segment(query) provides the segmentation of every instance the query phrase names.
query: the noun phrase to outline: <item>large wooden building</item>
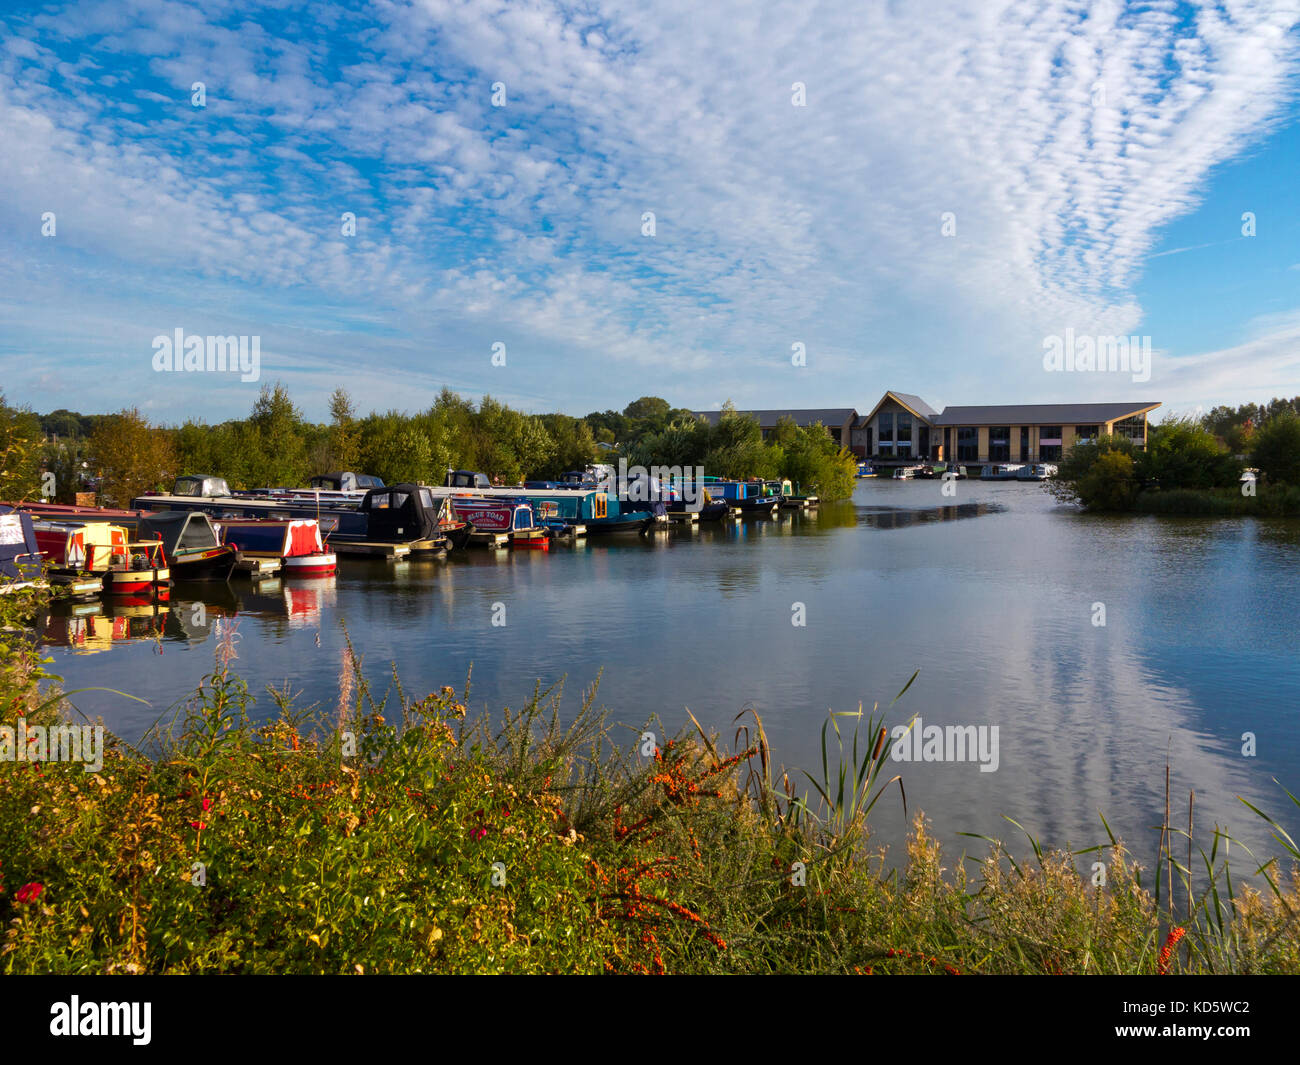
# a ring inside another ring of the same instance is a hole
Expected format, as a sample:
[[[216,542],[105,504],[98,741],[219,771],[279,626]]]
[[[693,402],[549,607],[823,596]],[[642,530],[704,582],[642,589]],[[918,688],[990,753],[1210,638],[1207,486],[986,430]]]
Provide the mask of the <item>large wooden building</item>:
[[[947,407],[932,421],[931,437],[942,451],[932,457],[960,463],[1057,462],[1075,444],[1107,435],[1127,437],[1140,448],[1146,447],[1148,431],[1147,415],[1161,404],[1157,402],[1101,402],[1093,403],[968,406]]]
[[[888,390],[867,415],[860,417],[853,408],[831,408],[737,411],[758,421],[765,440],[783,417],[801,426],[821,423],[838,443],[860,457],[884,464],[935,461],[970,463],[1057,462],[1074,443],[1112,434],[1130,438],[1139,448],[1146,445],[1148,429],[1147,415],[1161,404],[1157,402],[1096,402],[1092,403],[952,406],[938,412],[917,395]],[[720,411],[702,411],[693,414],[716,424]]]

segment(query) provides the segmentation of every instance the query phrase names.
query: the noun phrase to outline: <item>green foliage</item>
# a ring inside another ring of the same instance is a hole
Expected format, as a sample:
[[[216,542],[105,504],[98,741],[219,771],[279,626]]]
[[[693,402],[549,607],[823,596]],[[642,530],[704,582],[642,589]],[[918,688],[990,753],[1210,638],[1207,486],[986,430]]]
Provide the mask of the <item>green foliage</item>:
[[[357,425],[354,406],[346,389],[338,388],[331,394],[330,407],[331,420],[328,438],[328,452],[320,466],[328,468],[316,468],[318,473],[343,471],[365,472],[358,470],[360,458],[360,433]]]
[[[178,472],[178,459],[171,434],[151,425],[136,408],[102,419],[89,442],[89,453],[94,467],[102,478],[101,499],[107,506],[122,507],[129,506],[131,499],[149,491],[170,490]]]
[[[1300,417],[1293,411],[1287,410],[1273,416],[1259,426],[1252,439],[1251,462],[1261,473],[1267,484],[1282,484],[1300,487]]]
[[[1143,481],[1155,483],[1161,490],[1206,489],[1236,485],[1241,473],[1241,465],[1215,437],[1212,433],[1190,418],[1168,420],[1151,428],[1146,450],[1138,460],[1139,475]]]
[[[1214,408],[1202,418],[1203,426],[1226,444],[1233,454],[1244,454],[1249,452],[1254,432],[1261,424],[1286,411],[1300,415],[1300,395],[1291,399],[1275,398],[1266,404],[1248,403],[1238,407],[1218,406]]]
[[[1101,455],[1077,483],[1078,496],[1083,505],[1090,510],[1107,511],[1122,511],[1130,508],[1137,496],[1138,484],[1133,459],[1122,451],[1112,450]]]
[[[679,416],[659,431],[642,437],[624,451],[630,462],[649,468],[655,466],[703,467],[706,476],[742,478],[790,479],[803,494],[816,494],[828,501],[850,498],[856,481],[856,459],[836,442],[821,424],[797,427],[791,419],[782,419],[766,442],[756,421],[750,416],[738,414],[730,403],[725,406],[716,426],[688,415]]]
[[[583,420],[561,414],[546,414],[540,416],[540,422],[552,441],[553,448],[548,459],[532,469],[530,479],[554,480],[567,471],[583,470],[586,465],[595,461],[597,456],[596,442],[588,424]]]
[[[233,669],[233,631],[219,637],[216,666],[174,721],[134,748],[110,737],[102,772],[87,775],[78,764],[0,762],[0,969],[6,973],[267,973],[660,972],[1013,973],[1300,972],[1300,875],[1272,860],[1257,868],[1269,893],[1237,889],[1227,867],[1226,838],[1216,829],[1199,878],[1173,857],[1178,830],[1165,825],[1155,866],[1174,871],[1178,913],[1167,881],[1150,881],[1118,840],[1075,852],[1051,851],[1031,837],[1032,859],[1022,862],[995,840],[973,883],[964,869],[945,877],[938,846],[918,815],[900,866],[889,869],[869,847],[869,819],[895,807],[891,731],[878,713],[834,713],[823,730],[823,765],[804,795],[774,764],[761,719],[740,726],[734,755],[701,730],[667,741],[648,759],[618,748],[591,692],[570,726],[561,726],[558,699],[535,694],[523,711],[467,727],[465,699],[450,688],[411,700],[396,677],[378,701],[350,647],[343,657],[337,710],[308,715],[284,691],[268,690],[279,714],[265,725],[252,722],[253,697]],[[57,701],[36,695],[43,676],[33,642],[10,639],[16,608],[0,599],[0,688],[6,722],[21,710],[32,724],[53,724]],[[1252,806],[1293,861],[1300,848],[1273,817]],[[1108,880],[1097,887],[1077,869],[1104,859]]]
[[[36,495],[40,488],[39,467],[42,436],[39,419],[29,409],[9,407],[5,402],[4,394],[0,391],[0,500],[17,501]]]
[[[311,473],[308,461],[308,443],[306,427],[301,414],[290,398],[287,388],[280,381],[272,385],[264,385],[245,425],[246,447],[242,480],[252,487],[297,486],[305,483]]]

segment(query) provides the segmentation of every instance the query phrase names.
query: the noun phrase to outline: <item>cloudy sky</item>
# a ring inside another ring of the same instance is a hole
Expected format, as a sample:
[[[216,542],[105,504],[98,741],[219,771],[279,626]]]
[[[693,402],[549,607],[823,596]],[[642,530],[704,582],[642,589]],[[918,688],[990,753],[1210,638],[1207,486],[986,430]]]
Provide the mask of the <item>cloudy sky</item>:
[[[422,409],[444,384],[473,397],[486,392],[529,410],[581,414],[656,393],[683,407],[872,406],[886,388],[917,393],[933,404],[1155,398],[1177,409],[1300,393],[1300,227],[1297,223],[1299,3],[958,2],[870,3],[689,0],[323,3],[118,1],[8,7],[0,22],[0,384],[10,402],[99,412],[136,404],[160,421],[243,415],[260,387],[230,374],[155,372],[153,338],[163,334],[260,336],[262,381],[283,380],[309,416],[323,419],[328,392],[343,383],[363,408]],[[1075,334],[1150,337],[1152,374],[1048,372],[1043,365],[1046,338]]]

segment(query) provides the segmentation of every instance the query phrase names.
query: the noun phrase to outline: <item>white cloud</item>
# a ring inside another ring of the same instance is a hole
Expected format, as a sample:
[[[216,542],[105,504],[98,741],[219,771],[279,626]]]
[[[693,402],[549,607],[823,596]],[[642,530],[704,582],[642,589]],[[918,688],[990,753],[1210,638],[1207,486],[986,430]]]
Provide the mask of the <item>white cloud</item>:
[[[60,210],[60,246],[45,250],[53,270],[129,279],[181,272],[207,283],[302,294],[304,309],[287,327],[310,326],[310,302],[350,299],[382,314],[392,328],[455,337],[474,351],[505,335],[526,337],[536,357],[521,362],[516,388],[561,406],[576,384],[603,408],[625,391],[591,372],[621,363],[682,403],[720,393],[744,402],[839,396],[867,404],[883,386],[1047,400],[1037,376],[1045,334],[1139,332],[1144,313],[1132,293],[1162,226],[1195,207],[1211,169],[1257,143],[1283,114],[1295,69],[1294,2],[1201,9],[1189,21],[1172,2],[1129,8],[1119,4],[943,2],[896,6],[615,1],[576,8],[546,0],[380,4],[373,24],[323,9],[338,24],[333,40],[302,26],[282,40],[269,16],[218,24],[235,9],[157,1],[130,10],[79,3],[77,19],[40,18],[37,41],[12,38],[0,63],[0,137],[24,150],[0,176],[7,230],[28,233],[42,209]],[[175,98],[140,80],[97,89],[113,50],[144,58]],[[72,94],[51,73],[65,33],[88,88]],[[786,354],[793,339],[808,343],[809,371],[791,380]],[[1182,361],[1171,389],[1201,368],[1207,384],[1224,380],[1207,362]],[[337,219],[345,209],[359,216],[357,238],[340,240]],[[187,106],[191,81],[208,83],[209,108]],[[492,82],[507,84],[508,107],[489,106]],[[807,107],[790,105],[794,81],[807,84]],[[640,235],[642,212],[656,213],[657,236]],[[940,236],[941,214],[955,214],[957,236]],[[404,359],[401,343],[375,351],[379,359]],[[162,104],[161,119],[125,108],[133,107]]]

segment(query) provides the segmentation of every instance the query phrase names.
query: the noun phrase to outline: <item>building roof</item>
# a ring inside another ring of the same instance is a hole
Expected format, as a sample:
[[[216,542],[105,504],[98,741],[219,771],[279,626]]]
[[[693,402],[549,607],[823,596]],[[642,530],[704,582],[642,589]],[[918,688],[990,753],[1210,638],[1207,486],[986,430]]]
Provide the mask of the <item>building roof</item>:
[[[932,424],[943,426],[974,425],[1029,425],[1042,424],[1083,425],[1100,424],[1147,412],[1161,405],[1158,401],[1117,402],[970,406],[949,406],[932,420]]]
[[[857,418],[857,411],[852,408],[821,408],[811,409],[739,410],[735,413],[755,418],[762,427],[774,427],[782,418],[789,417],[800,427],[809,426],[819,422],[826,426],[841,426],[847,421]],[[692,411],[693,416],[706,420],[711,424],[717,424],[722,412],[718,410],[710,411]]]
[[[919,417],[926,421],[932,421],[939,414],[932,407],[918,396],[891,390],[886,392],[868,414],[863,416],[857,424],[858,429],[864,427],[886,402],[891,398],[900,403],[914,415]]]

